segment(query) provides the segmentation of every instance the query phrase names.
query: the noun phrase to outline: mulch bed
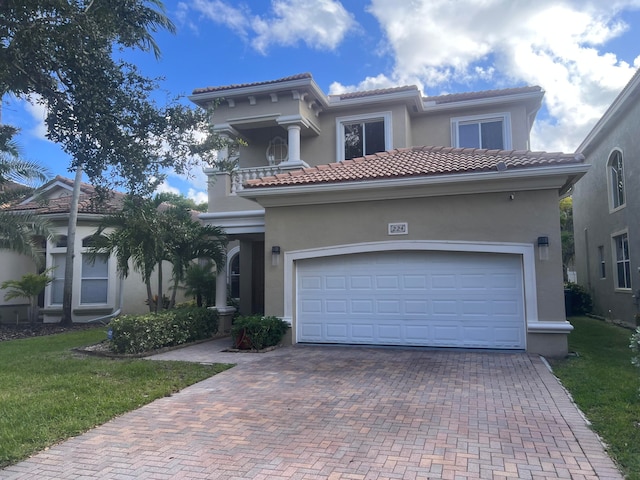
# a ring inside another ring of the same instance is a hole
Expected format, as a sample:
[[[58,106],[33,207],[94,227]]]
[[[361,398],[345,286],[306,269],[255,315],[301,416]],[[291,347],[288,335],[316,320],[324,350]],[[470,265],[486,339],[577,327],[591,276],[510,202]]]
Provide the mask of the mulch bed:
[[[82,330],[102,327],[99,325],[74,325],[66,328],[56,324],[49,325],[37,324],[33,326],[29,324],[0,324],[0,342],[4,341],[42,336],[78,330]]]

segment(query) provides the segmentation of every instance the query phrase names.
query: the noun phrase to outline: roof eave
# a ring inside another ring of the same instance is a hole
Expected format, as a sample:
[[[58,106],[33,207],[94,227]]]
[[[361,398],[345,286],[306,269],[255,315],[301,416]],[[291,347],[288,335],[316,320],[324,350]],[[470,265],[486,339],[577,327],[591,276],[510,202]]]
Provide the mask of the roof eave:
[[[337,95],[333,96],[329,96],[329,107],[343,107],[356,106],[370,104],[373,102],[396,102],[400,100],[416,106],[422,112],[424,109],[421,92],[417,89],[408,89],[406,90],[367,95],[351,98],[342,99]]]
[[[212,101],[225,98],[230,98],[243,97],[261,94],[265,94],[277,91],[307,88],[311,90],[313,94],[323,107],[327,107],[329,104],[327,97],[312,78],[305,78],[296,79],[279,82],[251,85],[208,92],[193,94],[187,97],[192,102],[204,108]]]
[[[583,163],[567,164],[569,165],[520,168],[500,172],[492,171],[435,175],[427,175],[396,178],[341,182],[275,186],[253,187],[246,188],[237,194],[245,198],[256,200],[273,197],[285,196],[308,195],[314,193],[330,193],[342,191],[356,192],[366,190],[379,190],[402,187],[425,186],[442,186],[480,182],[503,181],[511,182],[517,179],[524,180],[530,180],[547,177],[557,179],[553,182],[561,195],[586,173],[590,165]]]
[[[474,107],[510,103],[517,103],[521,102],[534,101],[534,108],[529,112],[537,111],[541,108],[542,102],[545,92],[541,89],[540,91],[502,95],[465,100],[442,103],[437,103],[430,101],[428,96],[422,101],[424,110],[429,112],[434,111],[434,112]]]

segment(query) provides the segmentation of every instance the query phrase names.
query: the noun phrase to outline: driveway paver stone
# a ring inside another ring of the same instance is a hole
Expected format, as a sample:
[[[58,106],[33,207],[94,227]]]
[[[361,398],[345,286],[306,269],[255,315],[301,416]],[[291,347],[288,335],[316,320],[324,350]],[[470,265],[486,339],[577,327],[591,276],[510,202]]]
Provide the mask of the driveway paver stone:
[[[148,405],[0,471],[1,479],[249,479],[503,479],[619,479],[623,478],[575,406],[539,357],[528,354],[389,348],[309,346],[293,346],[262,354],[230,354],[241,360],[236,367]],[[188,349],[167,354],[188,359]]]

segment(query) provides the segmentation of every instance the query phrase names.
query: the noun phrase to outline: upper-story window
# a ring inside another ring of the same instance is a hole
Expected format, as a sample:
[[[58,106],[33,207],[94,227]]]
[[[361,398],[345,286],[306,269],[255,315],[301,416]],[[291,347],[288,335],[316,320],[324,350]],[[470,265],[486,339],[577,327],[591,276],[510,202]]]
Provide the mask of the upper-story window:
[[[609,183],[610,188],[611,210],[624,206],[625,202],[625,188],[624,181],[623,158],[621,150],[614,150],[609,157],[608,165]]]
[[[391,112],[384,112],[375,114],[341,117],[337,118],[337,157],[338,161],[359,157],[392,149]]]
[[[463,148],[502,149],[511,149],[511,140],[510,117],[509,112],[488,116],[479,116],[459,117],[451,119],[452,131],[452,145],[456,147]]]
[[[284,138],[277,136],[270,141],[266,151],[266,155],[269,165],[276,165],[286,161],[288,157],[288,147],[287,143]]]

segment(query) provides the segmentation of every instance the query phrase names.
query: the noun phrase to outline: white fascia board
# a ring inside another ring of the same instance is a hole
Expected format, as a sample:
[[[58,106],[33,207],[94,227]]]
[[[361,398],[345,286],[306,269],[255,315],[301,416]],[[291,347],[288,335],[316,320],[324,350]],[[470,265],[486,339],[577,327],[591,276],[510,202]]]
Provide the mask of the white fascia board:
[[[575,177],[579,178],[585,174],[591,165],[585,164],[574,164],[565,166],[541,167],[499,172],[479,172],[463,174],[455,174],[413,177],[321,184],[309,184],[290,186],[255,188],[247,188],[237,194],[241,197],[251,198],[265,198],[281,196],[346,191],[378,190],[392,188],[417,186],[465,184],[475,182],[507,181],[520,180],[548,179],[550,181],[546,188],[560,188],[565,184],[567,177]]]
[[[55,181],[47,186],[38,188],[34,194],[26,199],[19,203],[19,205],[27,204],[38,199],[43,198],[44,193],[49,191],[55,188],[61,188],[70,192],[74,191],[72,187],[60,181]]]
[[[298,79],[273,83],[267,83],[254,85],[250,85],[243,87],[212,91],[195,94],[187,97],[190,101],[202,106],[213,100],[224,98],[230,98],[243,97],[252,95],[265,94],[272,92],[292,89],[309,88],[325,108],[329,103],[326,96],[311,77]]]
[[[237,234],[256,233],[265,233],[265,215],[264,208],[260,210],[232,211],[222,212],[209,212],[200,214],[199,219],[206,225],[213,225],[221,228],[229,235]]]
[[[414,100],[417,107],[421,110],[423,110],[422,96],[419,90],[404,90],[406,91],[384,93],[382,94],[375,94],[359,97],[343,99],[340,99],[338,95],[329,96],[329,107],[335,107],[369,105],[375,103],[410,99]]]
[[[544,91],[532,92],[498,96],[450,102],[439,104],[429,100],[427,96],[423,101],[423,107],[425,111],[443,111],[448,110],[500,104],[521,102],[531,100],[537,100],[541,102],[544,95]]]

